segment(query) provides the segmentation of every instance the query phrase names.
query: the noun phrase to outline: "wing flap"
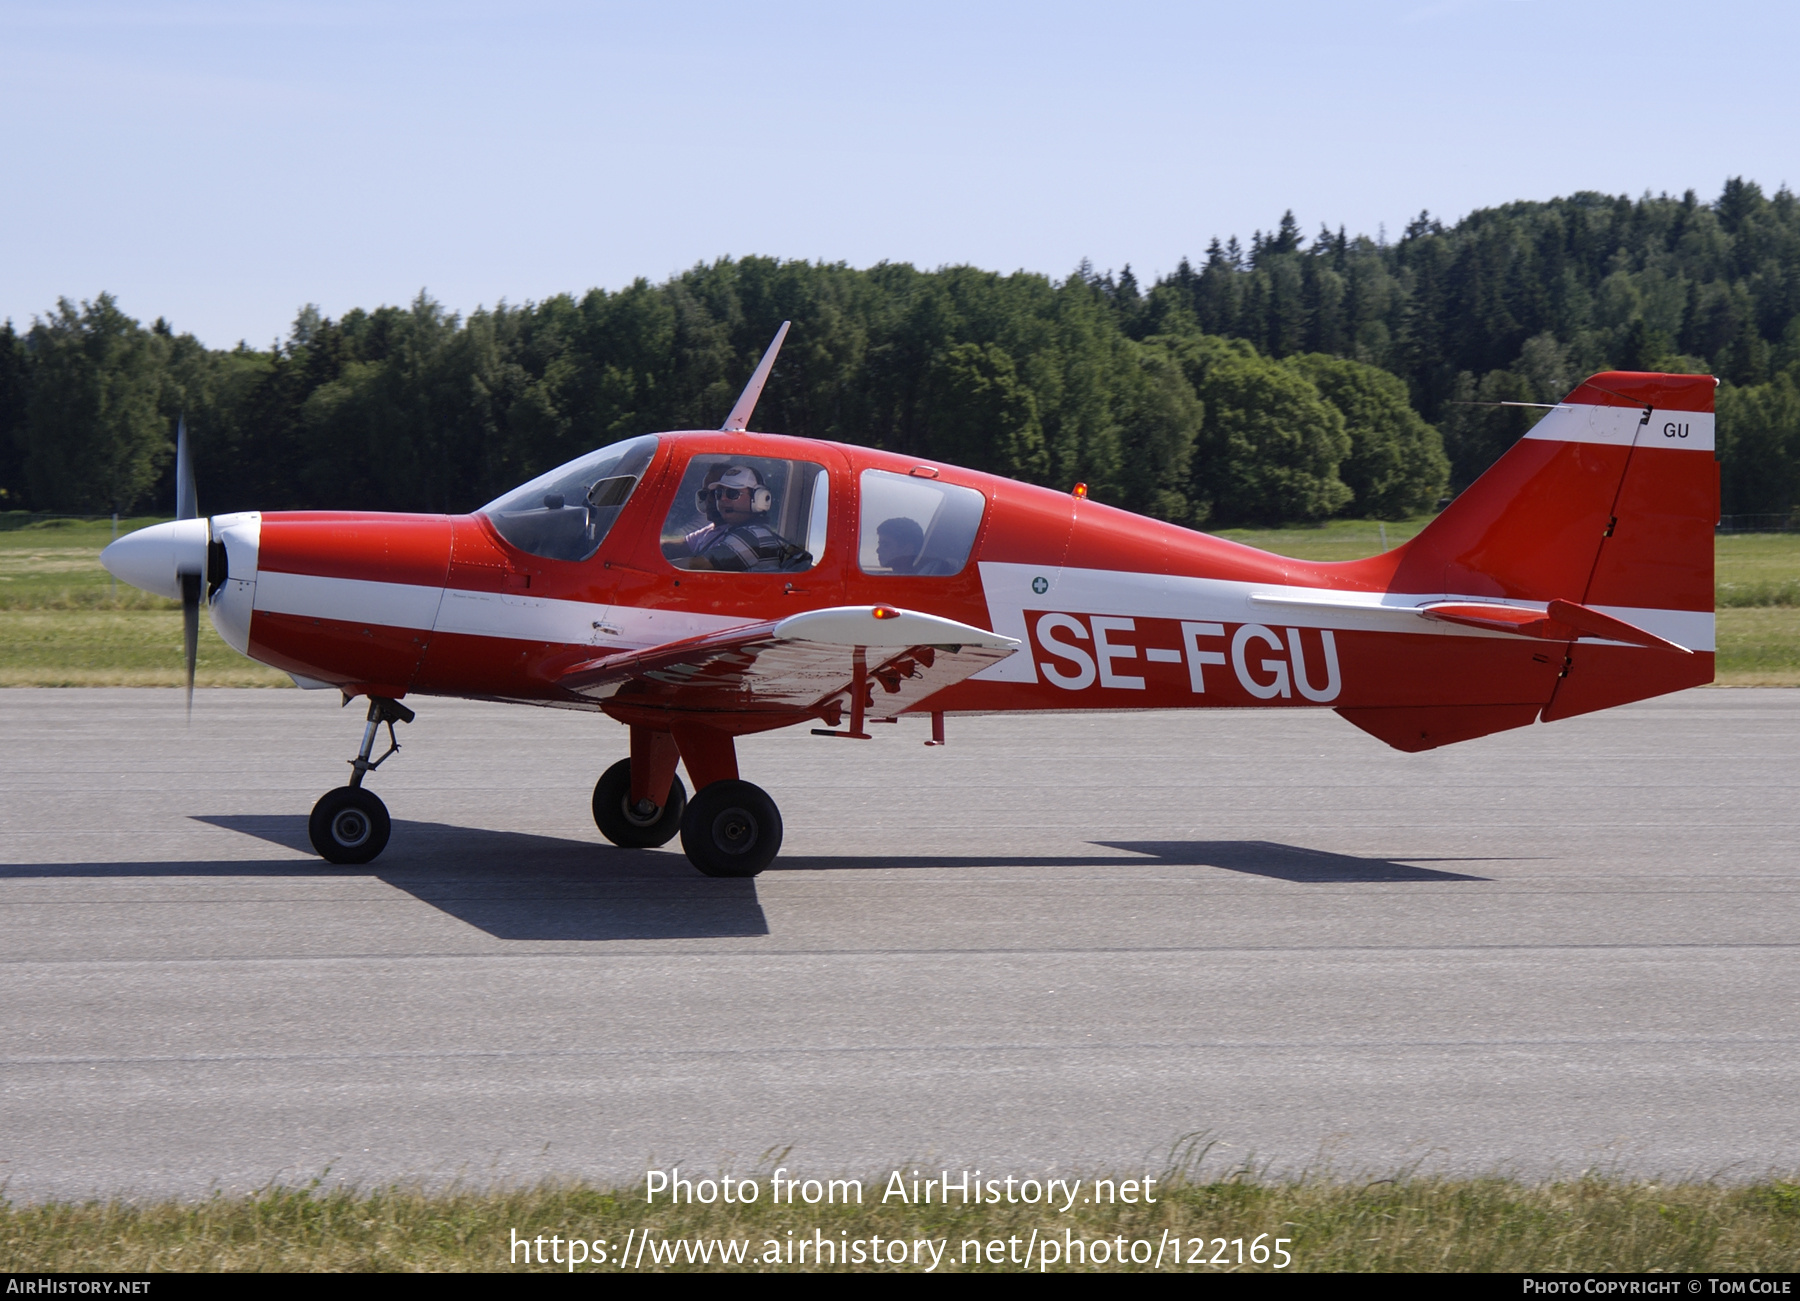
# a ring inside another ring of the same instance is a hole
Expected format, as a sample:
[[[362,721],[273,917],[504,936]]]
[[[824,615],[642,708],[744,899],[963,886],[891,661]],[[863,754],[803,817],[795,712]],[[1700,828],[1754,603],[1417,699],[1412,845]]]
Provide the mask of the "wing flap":
[[[892,717],[1014,652],[1019,642],[991,631],[916,612],[876,606],[831,608],[750,625],[639,652],[602,657],[576,666],[557,681],[561,687],[579,698],[688,712],[752,712],[835,718],[849,706],[859,652],[864,664],[865,710],[869,717]]]

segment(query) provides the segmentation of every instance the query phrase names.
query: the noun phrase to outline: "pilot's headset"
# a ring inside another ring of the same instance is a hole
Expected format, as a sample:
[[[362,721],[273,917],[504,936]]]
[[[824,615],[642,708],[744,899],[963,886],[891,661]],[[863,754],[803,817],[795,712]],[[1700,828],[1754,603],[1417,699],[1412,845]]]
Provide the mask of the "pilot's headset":
[[[750,489],[750,505],[753,513],[762,514],[770,510],[773,502],[772,492],[764,485],[759,474],[751,467],[740,465],[727,466],[717,477],[710,477],[705,485],[696,493],[696,507],[711,519],[713,488],[720,486],[738,489]]]

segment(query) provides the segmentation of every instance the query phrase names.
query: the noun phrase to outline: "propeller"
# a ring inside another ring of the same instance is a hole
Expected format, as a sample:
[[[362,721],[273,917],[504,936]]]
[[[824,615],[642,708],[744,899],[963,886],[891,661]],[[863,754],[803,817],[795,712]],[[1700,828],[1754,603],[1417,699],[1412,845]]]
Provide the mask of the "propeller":
[[[193,692],[196,673],[199,607],[203,599],[206,577],[203,564],[198,568],[181,563],[177,570],[182,602],[187,713],[191,722]],[[176,521],[198,519],[196,483],[184,415],[178,420],[176,480]]]
[[[114,577],[145,591],[180,601],[183,613],[185,674],[188,712],[190,719],[196,668],[200,606],[211,602],[229,577],[227,548],[223,539],[213,535],[210,519],[199,516],[193,458],[184,416],[177,425],[176,519],[138,530],[114,541],[101,552],[101,563]]]

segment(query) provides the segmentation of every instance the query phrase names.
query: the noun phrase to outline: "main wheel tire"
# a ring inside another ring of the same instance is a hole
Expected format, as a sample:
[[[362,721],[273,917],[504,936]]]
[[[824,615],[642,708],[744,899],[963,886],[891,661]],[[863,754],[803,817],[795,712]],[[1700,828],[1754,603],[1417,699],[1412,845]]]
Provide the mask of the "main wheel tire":
[[[315,805],[309,819],[309,837],[314,848],[327,862],[340,865],[365,864],[377,857],[387,845],[391,832],[391,819],[383,801],[364,788],[346,786],[327,792]]]
[[[653,811],[641,812],[633,808],[630,797],[631,779],[631,761],[626,758],[609,767],[597,782],[592,799],[593,817],[600,831],[616,845],[629,848],[650,848],[664,845],[681,830],[683,815],[688,803],[686,790],[678,775],[672,779],[666,803]]]
[[[726,779],[701,788],[690,800],[681,825],[682,846],[696,869],[712,877],[754,877],[776,858],[783,836],[782,820],[774,802],[761,788],[744,781]]]

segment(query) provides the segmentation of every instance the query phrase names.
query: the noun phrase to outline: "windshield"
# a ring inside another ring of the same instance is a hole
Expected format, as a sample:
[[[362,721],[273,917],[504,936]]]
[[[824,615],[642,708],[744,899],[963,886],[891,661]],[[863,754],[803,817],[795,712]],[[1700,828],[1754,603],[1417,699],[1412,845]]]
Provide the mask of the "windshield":
[[[522,551],[548,559],[582,561],[592,556],[601,544],[655,453],[657,437],[648,435],[604,447],[534,479],[481,508],[480,513],[486,516],[505,540]]]

